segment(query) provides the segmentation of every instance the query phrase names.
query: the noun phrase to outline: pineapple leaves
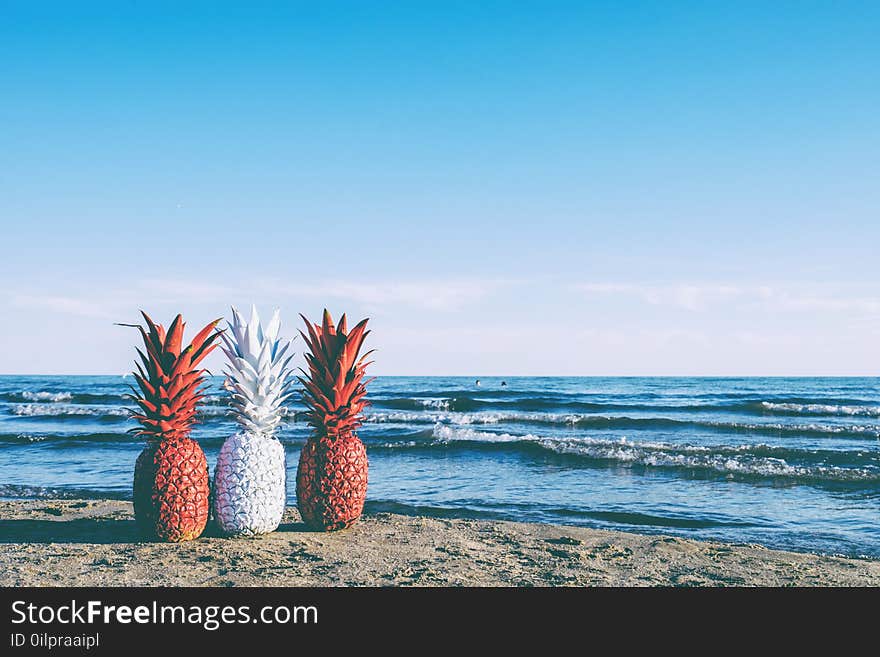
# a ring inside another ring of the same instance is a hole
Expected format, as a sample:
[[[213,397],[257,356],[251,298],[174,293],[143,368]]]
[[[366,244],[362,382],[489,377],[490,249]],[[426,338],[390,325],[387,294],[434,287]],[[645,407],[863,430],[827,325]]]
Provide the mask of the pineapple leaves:
[[[268,325],[264,328],[256,309],[253,305],[248,319],[233,306],[232,319],[229,323],[229,332],[223,334],[223,350],[227,358],[225,387],[230,394],[229,398],[230,412],[244,431],[271,435],[280,423],[287,410],[282,404],[289,396],[288,391],[294,380],[291,376],[289,364],[293,354],[286,355],[291,342],[277,338],[281,327],[280,310],[275,310]]]
[[[170,327],[164,343],[164,350],[176,357],[180,354],[183,333],[185,325],[182,319],[182,315],[178,314],[173,321]]]
[[[189,345],[183,348],[183,336],[186,325],[180,313],[175,317],[166,333],[163,326],[154,322],[145,312],[141,312],[147,327],[139,325],[125,325],[139,328],[144,344],[144,350],[135,348],[141,363],[135,362],[136,371],[132,373],[138,388],[131,386],[132,394],[128,396],[139,408],[129,412],[142,426],[133,432],[145,436],[150,440],[166,440],[187,437],[197,420],[197,406],[204,399],[201,386],[204,382],[205,370],[197,370],[197,365],[212,349],[219,333],[214,330],[220,320],[215,320],[200,331]]]
[[[362,424],[361,412],[367,404],[364,377],[366,367],[371,363],[366,360],[373,350],[357,357],[369,332],[366,328],[368,320],[364,319],[349,331],[345,313],[341,316],[338,326],[334,326],[330,313],[325,308],[320,325],[310,322],[301,314],[307,332],[300,332],[308,348],[305,358],[308,370],[301,370],[303,376],[297,377],[304,388],[301,395],[309,410],[306,414],[309,423],[320,433],[333,437],[349,433]]]

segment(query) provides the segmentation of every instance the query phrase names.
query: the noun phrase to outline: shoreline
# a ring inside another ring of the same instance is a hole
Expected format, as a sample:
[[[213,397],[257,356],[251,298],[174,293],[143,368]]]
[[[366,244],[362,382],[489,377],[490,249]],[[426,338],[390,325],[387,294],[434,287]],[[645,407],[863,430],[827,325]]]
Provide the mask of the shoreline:
[[[216,537],[211,528],[198,540],[180,544],[143,543],[137,535],[130,502],[109,499],[0,501],[0,586],[594,586],[880,586],[880,561],[774,550],[755,545],[740,545],[572,526],[501,521],[421,517],[383,513],[367,514],[350,529],[333,533],[311,532],[303,526],[295,508],[289,506],[280,529],[263,537],[232,539]]]

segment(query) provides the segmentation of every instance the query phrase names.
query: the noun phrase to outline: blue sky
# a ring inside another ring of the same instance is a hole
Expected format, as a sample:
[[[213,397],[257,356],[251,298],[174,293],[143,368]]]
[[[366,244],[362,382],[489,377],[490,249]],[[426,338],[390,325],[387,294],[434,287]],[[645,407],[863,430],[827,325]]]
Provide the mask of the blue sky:
[[[133,335],[111,322],[135,320],[139,306],[166,321],[182,310],[192,325],[224,314],[229,304],[281,307],[292,335],[299,311],[315,316],[323,306],[373,319],[378,374],[780,374],[876,374],[880,365],[880,184],[880,43],[876,38],[880,4],[868,2],[576,2],[299,3],[21,2],[0,2],[0,220],[4,229],[0,250],[0,373],[119,373],[131,367]]]

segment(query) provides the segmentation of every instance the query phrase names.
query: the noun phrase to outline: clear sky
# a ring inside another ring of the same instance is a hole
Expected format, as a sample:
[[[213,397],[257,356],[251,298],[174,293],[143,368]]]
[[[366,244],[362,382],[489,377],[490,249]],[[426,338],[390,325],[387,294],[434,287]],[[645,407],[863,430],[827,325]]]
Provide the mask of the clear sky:
[[[0,6],[0,373],[121,373],[131,367],[135,334],[112,323],[136,320],[139,306],[165,322],[181,310],[194,326],[227,312],[228,305],[281,306],[291,335],[300,311],[315,317],[323,307],[372,318],[377,374],[707,374],[877,374],[880,364],[880,2],[277,2],[3,2]]]

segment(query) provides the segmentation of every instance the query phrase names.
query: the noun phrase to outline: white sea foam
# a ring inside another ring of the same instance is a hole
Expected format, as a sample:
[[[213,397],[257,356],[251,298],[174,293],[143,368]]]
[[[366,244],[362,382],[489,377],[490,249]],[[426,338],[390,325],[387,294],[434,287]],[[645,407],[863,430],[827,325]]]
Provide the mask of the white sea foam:
[[[452,401],[450,398],[426,398],[418,400],[421,405],[426,408],[431,408],[443,410],[448,410]]]
[[[880,437],[880,425],[868,424],[863,425],[818,423],[779,423],[733,422],[702,420],[696,418],[611,416],[588,414],[557,414],[546,412],[496,412],[490,411],[468,412],[410,411],[378,411],[365,414],[365,423],[441,424],[454,426],[491,425],[502,423],[527,423],[606,428],[622,427],[635,430],[655,423],[666,426],[698,427],[747,433],[813,433],[835,435],[863,434],[867,437]]]
[[[103,416],[126,417],[130,414],[127,408],[121,407],[74,405],[65,405],[37,403],[15,405],[9,411],[14,415],[26,417],[90,416]],[[231,414],[226,406],[200,406],[197,412],[203,417],[222,417]],[[293,416],[294,410],[284,407],[280,411],[282,416]]]
[[[499,433],[480,431],[468,428],[460,429],[454,428],[447,425],[439,424],[434,426],[433,433],[434,438],[441,442],[468,441],[499,443],[503,442],[534,441],[540,440],[540,438],[531,434],[521,435],[516,435],[505,433]]]
[[[66,392],[52,393],[54,392],[34,392],[26,391],[21,394],[21,398],[27,401],[42,402],[59,402],[71,400],[73,396],[72,393]]]
[[[214,418],[215,417],[223,417],[227,416],[232,417],[231,409],[226,406],[199,405],[197,413],[201,416]],[[293,417],[297,410],[291,408],[282,406],[278,410],[280,417]]]
[[[128,415],[127,409],[116,407],[94,407],[75,405],[70,405],[60,406],[52,404],[38,404],[23,404],[14,406],[11,410],[12,414],[19,416],[31,417],[50,416],[67,416],[71,415],[84,416],[115,416],[124,417]]]
[[[484,411],[462,412],[416,411],[376,411],[365,414],[365,423],[440,423],[458,425],[496,424],[506,422],[528,422],[565,425],[574,425],[583,421],[608,421],[627,418],[613,418],[605,416],[585,414],[557,414],[548,412]]]
[[[198,407],[198,414],[204,417],[218,417],[230,415],[230,409],[225,406],[207,406],[203,405]]]
[[[378,447],[389,449],[414,448],[420,445],[415,441],[399,441],[397,442],[390,442],[382,443],[378,444]]]
[[[720,428],[731,428],[744,431],[766,432],[795,433],[849,434],[865,434],[872,437],[880,437],[880,425],[827,424],[823,423],[792,424],[784,423],[730,423],[713,421],[704,423],[708,426]]]
[[[22,433],[24,434],[17,434],[17,438],[19,441],[38,442],[44,441],[49,437],[45,435],[39,435]]]
[[[625,438],[614,440],[590,438],[550,438],[529,434],[524,435],[500,434],[438,424],[434,427],[433,436],[440,443],[450,443],[458,441],[497,443],[521,442],[532,443],[553,452],[647,467],[712,470],[723,474],[789,478],[805,480],[858,481],[880,481],[880,467],[850,468],[825,465],[794,465],[781,458],[755,454],[760,451],[771,451],[775,448],[764,445],[716,446],[675,445],[657,442],[633,442]]]
[[[370,412],[365,414],[364,420],[368,423],[444,423],[459,425],[482,424],[494,424],[507,419],[512,419],[513,415],[488,412],[462,413],[446,412],[390,411],[388,412]]]
[[[880,406],[816,404],[780,403],[766,402],[761,403],[762,407],[769,411],[809,414],[851,416],[859,416],[880,417]]]

